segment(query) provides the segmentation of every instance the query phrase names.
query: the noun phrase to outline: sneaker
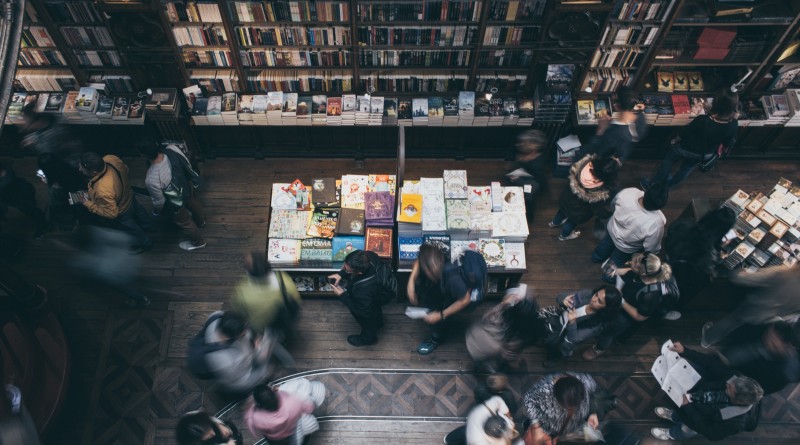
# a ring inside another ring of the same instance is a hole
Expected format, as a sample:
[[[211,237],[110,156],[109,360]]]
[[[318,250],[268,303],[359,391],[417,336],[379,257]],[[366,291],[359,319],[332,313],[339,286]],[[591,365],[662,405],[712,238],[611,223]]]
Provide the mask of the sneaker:
[[[665,428],[652,428],[651,430],[651,434],[654,438],[665,441],[670,441],[674,440],[669,433],[669,429]]]
[[[582,233],[578,230],[573,230],[568,236],[564,237],[563,235],[559,235],[558,238],[560,241],[564,241],[571,240],[578,238],[581,234]]]
[[[424,341],[418,345],[417,352],[421,355],[427,355],[431,353],[439,346],[438,342],[432,339]]]
[[[674,321],[680,319],[682,315],[679,311],[668,311],[663,317],[663,319],[671,321]]]
[[[647,190],[649,187],[651,183],[649,179],[645,178],[641,178],[643,179],[640,179],[640,188],[643,190]]]
[[[567,220],[567,218],[565,218],[560,221],[561,222],[555,223],[551,220],[548,224],[549,229],[550,228],[554,228],[562,226]]]
[[[700,343],[703,348],[708,348],[714,344],[710,342],[707,339],[707,331],[712,327],[714,323],[712,322],[707,322],[703,325],[701,335],[701,339]]]
[[[347,338],[347,342],[351,345],[357,347],[372,345],[377,344],[377,339],[370,341],[366,340],[360,335],[349,335]]]
[[[184,241],[179,243],[179,247],[184,250],[188,251],[192,251],[206,247],[206,242],[202,242],[204,243],[198,245],[193,243],[190,241]]]
[[[657,417],[658,417],[665,420],[671,420],[673,415],[673,411],[671,409],[664,407],[655,407],[654,411]]]
[[[604,354],[605,350],[600,350],[596,349],[596,345],[592,347],[583,352],[582,357],[583,359],[587,361],[591,361],[595,359],[599,356],[603,354]]]

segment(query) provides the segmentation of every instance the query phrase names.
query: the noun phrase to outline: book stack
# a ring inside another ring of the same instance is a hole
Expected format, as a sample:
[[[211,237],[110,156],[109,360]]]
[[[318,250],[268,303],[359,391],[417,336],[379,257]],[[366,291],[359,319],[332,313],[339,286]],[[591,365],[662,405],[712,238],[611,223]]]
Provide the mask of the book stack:
[[[170,112],[175,110],[177,102],[177,89],[171,88],[152,88],[152,94],[147,99],[145,106],[147,110]]]
[[[355,116],[357,104],[355,94],[344,94],[342,98],[341,125],[346,126],[350,126],[355,125]]]
[[[458,126],[473,126],[475,103],[475,93],[470,91],[462,91],[459,93],[458,102],[459,112]]]
[[[341,112],[342,108],[342,97],[329,97],[327,101],[327,125],[332,126],[341,126],[342,122]]]
[[[367,226],[380,226],[385,227],[392,226],[394,222],[394,195],[388,191],[381,191],[377,192],[365,192],[365,220]]]
[[[226,93],[221,96],[222,98],[221,115],[224,125],[239,125],[237,114],[237,93]]]
[[[96,122],[97,120],[95,113],[98,104],[99,94],[95,88],[91,87],[82,87],[79,91],[75,104],[75,108],[80,115],[81,120],[85,122]]]
[[[380,96],[371,96],[370,101],[370,112],[368,120],[368,126],[379,126],[382,124],[384,108],[384,97]]]
[[[472,125],[473,126],[483,127],[488,126],[489,118],[489,106],[490,108],[489,99],[484,95],[479,95],[475,98],[474,117]]]
[[[239,99],[237,106],[237,114],[240,125],[254,125],[253,116],[253,105],[254,95],[242,95]]]
[[[283,96],[283,93],[279,91],[270,91],[267,96],[266,114],[267,124],[270,125],[282,125]]]
[[[446,231],[446,210],[444,200],[444,182],[443,178],[420,178],[420,192],[422,196],[422,228],[423,232],[442,232]]]
[[[398,103],[397,98],[385,98],[383,110],[382,125],[396,126],[398,122],[398,116],[397,109]]]
[[[784,126],[789,127],[795,127],[800,126],[800,90],[796,89],[787,89],[784,95],[786,96],[788,105],[790,110],[789,119],[785,122]]]
[[[767,118],[764,125],[782,125],[789,120],[791,111],[789,107],[788,100],[786,96],[782,94],[775,94],[773,95],[766,95],[761,97],[761,101],[765,110]]]
[[[412,117],[412,100],[407,98],[398,98],[398,124],[401,126],[410,126],[413,124]]]
[[[658,115],[658,104],[659,100],[657,95],[651,95],[642,95],[641,101],[644,107],[643,112],[647,124],[654,125]]]
[[[326,124],[327,110],[327,95],[313,95],[312,99],[311,122],[313,126],[324,125]]]
[[[389,227],[367,227],[365,238],[365,249],[375,253],[380,257],[385,258],[392,258],[393,254],[393,230]]]
[[[664,95],[659,95],[656,102],[657,114],[654,125],[659,126],[667,126],[671,124],[675,116],[675,113],[670,96]]]
[[[323,238],[308,238],[301,241],[300,261],[304,264],[315,265],[330,263],[332,260],[332,236],[331,239]]]
[[[206,113],[206,117],[208,121],[209,125],[224,125],[224,121],[221,114],[222,110],[222,104],[223,100],[221,95],[209,95]]]
[[[535,104],[533,99],[529,98],[523,98],[518,101],[519,117],[517,124],[519,126],[530,126],[533,124],[535,116]]]
[[[191,117],[192,121],[195,125],[209,125],[209,122],[207,118],[207,111],[209,98],[203,97],[199,97],[195,99],[191,113]]]
[[[458,98],[455,96],[446,96],[442,98],[444,117],[443,115],[442,125],[450,127],[458,126],[459,118],[459,111]]]
[[[517,126],[519,119],[519,110],[516,98],[505,98],[503,102],[503,118],[502,125],[507,126]]]
[[[296,125],[301,126],[311,126],[312,124],[311,112],[313,109],[313,100],[311,96],[299,96],[298,98],[295,116]]]
[[[336,235],[357,236],[363,236],[365,233],[365,213],[364,209],[346,208],[341,208],[339,212],[338,224],[335,231]]]
[[[113,98],[108,96],[103,93],[99,93],[97,101],[97,106],[95,111],[95,115],[98,123],[111,123],[113,104]],[[39,95],[40,102],[43,98],[46,103],[48,98],[46,93],[44,93]]]
[[[489,100],[489,115],[488,126],[502,126],[504,122],[504,98],[493,97],[493,98]]]
[[[491,186],[468,186],[469,194],[468,199],[469,203],[470,235],[472,238],[487,237],[491,236],[492,222],[492,211]]]
[[[281,121],[282,125],[297,125],[297,116],[298,94],[292,92],[283,94],[283,107],[281,113]]]
[[[371,105],[371,97],[368,95],[360,95],[356,97],[355,125],[368,125],[369,121]]]
[[[117,123],[128,123],[128,117],[130,105],[130,97],[119,96],[114,98],[114,101],[112,111],[112,119]],[[51,94],[50,100],[53,101],[53,94]],[[61,93],[62,98],[63,97],[63,93]]]
[[[525,210],[524,196],[522,187],[513,187],[502,187],[502,212],[492,212],[492,229],[491,236],[494,238],[503,238],[510,242],[524,243],[529,233]]]
[[[414,181],[406,180],[399,192],[400,199],[397,211],[398,243],[398,256],[400,261],[407,263],[416,259],[419,248],[422,242],[422,231],[421,227],[422,217],[422,205],[423,199],[420,193],[419,181]]]
[[[443,125],[444,117],[444,106],[442,97],[433,96],[428,98],[428,126],[435,127],[439,127]]]
[[[715,60],[720,61],[725,60],[729,53],[731,44],[735,38],[737,33],[736,28],[719,28],[705,27],[698,38],[697,43],[698,47],[694,55],[694,60]]]
[[[452,235],[466,235],[469,231],[469,201],[468,203],[469,191],[466,170],[444,170],[443,174],[446,217],[446,228]]]
[[[412,106],[413,126],[427,126],[428,122],[428,98],[412,98]]]
[[[267,125],[268,123],[266,112],[268,100],[268,95],[255,95],[253,99],[253,117],[252,115],[254,125]]]
[[[567,167],[573,164],[578,159],[576,159],[581,147],[581,143],[576,135],[572,134],[562,138],[556,142],[557,152],[557,165]]]

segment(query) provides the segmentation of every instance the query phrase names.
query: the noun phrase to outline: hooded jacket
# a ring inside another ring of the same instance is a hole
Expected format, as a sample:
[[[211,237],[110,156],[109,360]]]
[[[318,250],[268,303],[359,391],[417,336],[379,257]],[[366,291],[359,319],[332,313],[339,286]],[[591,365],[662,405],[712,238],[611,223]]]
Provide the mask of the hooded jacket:
[[[113,155],[107,155],[102,158],[105,162],[105,168],[88,182],[88,193],[90,200],[86,204],[87,210],[99,216],[110,219],[114,219],[131,208],[133,193],[129,183],[128,168],[121,159]]]
[[[598,157],[594,154],[590,154],[575,162],[570,169],[569,176],[569,181],[559,198],[559,207],[570,221],[578,225],[587,222],[593,217],[608,218],[612,212],[608,205],[613,196],[613,192],[610,186],[605,184],[593,189],[587,189],[580,183],[580,174],[584,167]]]

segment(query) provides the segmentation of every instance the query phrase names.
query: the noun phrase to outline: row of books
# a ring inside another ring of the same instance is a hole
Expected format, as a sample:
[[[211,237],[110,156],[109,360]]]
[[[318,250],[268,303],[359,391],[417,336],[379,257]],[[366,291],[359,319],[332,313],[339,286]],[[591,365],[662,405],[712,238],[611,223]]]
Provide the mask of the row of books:
[[[351,63],[350,51],[336,50],[327,51],[306,49],[296,50],[285,50],[271,49],[269,50],[253,50],[241,51],[240,54],[243,66],[266,67],[326,67],[330,66],[343,67],[349,67]]]
[[[496,50],[483,50],[479,52],[478,59],[478,63],[479,67],[509,67],[514,68],[522,66],[529,66],[533,58],[533,52],[528,50],[494,49]]]
[[[656,73],[657,87],[657,91],[669,93],[677,91],[689,91],[696,92],[705,90],[705,85],[701,71],[660,71]]]
[[[37,49],[21,48],[19,51],[17,64],[20,66],[64,66],[67,64],[59,50],[41,50]]]
[[[73,50],[74,55],[78,60],[79,64],[86,66],[121,66],[122,63],[118,52],[116,51],[77,50]]]
[[[144,124],[144,107],[141,99],[124,96],[113,97],[98,93],[96,89],[88,87],[78,91],[30,94],[23,92],[14,93],[8,109],[7,117],[8,123],[18,123],[22,121],[22,108],[32,103],[34,111],[46,113],[61,113],[67,123],[86,124],[100,124],[104,123],[123,124]]]
[[[639,21],[644,20],[660,20],[664,18],[666,14],[673,6],[675,0],[629,0],[631,1],[617,2],[614,8],[611,12],[611,16],[619,20],[635,20]]]
[[[357,17],[363,21],[373,21],[378,22],[393,21],[480,21],[483,1],[440,2],[426,2],[412,3],[394,2],[358,3]]]
[[[334,262],[342,262],[348,254],[357,250],[368,250],[374,252],[380,257],[391,258],[393,245],[392,240],[394,230],[390,227],[368,227],[365,236],[335,236],[331,239],[316,238],[296,239],[269,238],[267,244],[267,259],[271,264],[276,266],[303,265],[313,266],[318,265],[329,265]]]
[[[194,69],[189,72],[190,82],[194,85],[201,87],[207,91],[213,92],[238,91],[238,77],[235,70]]]
[[[184,2],[168,2],[164,1],[163,6],[164,10],[169,21],[173,23],[185,22],[220,23],[223,21],[217,4],[213,3],[207,3],[194,1]]]
[[[338,208],[367,211],[361,215],[361,221],[367,220],[391,225],[393,221],[394,196],[396,192],[396,175],[384,174],[377,174],[359,175],[347,174],[337,178],[313,178],[310,186],[306,186],[298,179],[290,183],[274,183],[270,197],[270,207],[274,210],[295,210],[304,211],[319,208],[331,209]],[[315,236],[331,238],[330,236]]]
[[[349,21],[350,13],[349,1],[331,1],[319,2],[305,0],[307,1],[288,1],[282,2],[260,1],[242,1],[230,2],[230,10],[233,16],[240,22],[304,22],[308,21],[331,22],[340,22]]]
[[[172,28],[172,32],[177,46],[222,46],[227,45],[228,39],[224,28],[220,26],[209,25],[203,26],[189,26]]]
[[[236,27],[235,31],[239,40],[239,44],[243,46],[279,46],[288,45],[292,46],[301,45],[350,45],[352,41],[350,28],[342,26],[321,27],[317,26],[297,26],[293,27]]]
[[[406,264],[417,259],[419,249],[422,244],[431,244],[439,248],[451,262],[457,261],[466,250],[476,251],[482,255],[489,267],[496,268],[503,268],[507,270],[526,270],[525,242],[510,242],[502,238],[455,239],[446,234],[442,235],[424,235],[420,237],[410,236],[398,236],[398,255],[401,262]]]
[[[536,20],[541,19],[546,4],[546,0],[512,0],[508,1],[494,1],[489,3],[488,20],[497,21],[505,20],[506,21],[517,21]]]
[[[343,70],[308,71],[310,70],[296,71],[287,70],[282,72],[264,71],[249,74],[246,79],[247,90],[263,92],[278,91],[292,92],[307,91],[353,91],[353,79],[352,72]]]
[[[471,50],[438,50],[434,51],[426,50],[365,50],[360,50],[359,62],[361,66],[395,66],[399,67],[418,66],[432,66],[451,67],[455,66],[464,67],[470,65]]]
[[[726,268],[731,269],[738,267],[753,269],[768,266],[786,265],[791,266],[796,264],[800,258],[800,187],[793,185],[791,181],[782,177],[767,195],[759,192],[749,193],[739,190],[723,203],[723,206],[730,208],[738,215],[730,236],[731,241],[726,248],[727,254],[723,263]]]
[[[184,62],[187,67],[209,67],[213,66],[220,67],[229,67],[233,65],[233,61],[230,52],[226,50],[184,50],[181,54]]]
[[[659,26],[634,24],[632,25],[611,25],[606,28],[600,42],[600,46],[623,45],[646,46],[651,44],[657,35],[659,30]]]
[[[360,45],[407,45],[430,46],[468,46],[474,44],[477,28],[468,26],[442,26],[438,27],[422,26],[408,26],[400,28],[374,26],[358,27],[358,37]]]
[[[114,43],[107,28],[103,27],[83,27],[65,26],[60,28],[62,34],[67,44],[74,46],[92,46],[113,47]]]
[[[417,74],[413,73],[399,74],[375,73],[364,73],[360,76],[359,83],[359,89],[364,90],[371,86],[380,91],[393,92],[418,92],[422,93],[431,92],[447,92],[458,91],[466,89],[468,83],[469,75],[455,72],[449,72],[445,74]]]
[[[46,28],[41,26],[29,26],[21,32],[21,47],[54,47],[55,44]]]
[[[91,2],[45,2],[44,5],[53,21],[63,23],[76,23],[101,22],[101,17]]]
[[[621,48],[615,47],[613,48],[600,48],[596,50],[590,64],[591,67],[596,68],[600,67],[607,68],[617,67],[622,68],[636,68],[640,60],[646,54],[646,50],[636,47],[629,47]]]
[[[73,74],[68,70],[61,69],[45,70],[40,69],[32,70],[21,68],[16,71],[16,77],[15,82],[18,87],[27,91],[61,91],[77,88],[77,81]]]
[[[539,27],[535,26],[488,26],[484,35],[483,45],[509,45],[532,44],[536,43],[539,33]]]
[[[587,70],[584,82],[582,86],[582,90],[594,93],[613,92],[623,86],[630,86],[633,79],[630,75],[629,71],[625,69],[605,68],[596,68]]]

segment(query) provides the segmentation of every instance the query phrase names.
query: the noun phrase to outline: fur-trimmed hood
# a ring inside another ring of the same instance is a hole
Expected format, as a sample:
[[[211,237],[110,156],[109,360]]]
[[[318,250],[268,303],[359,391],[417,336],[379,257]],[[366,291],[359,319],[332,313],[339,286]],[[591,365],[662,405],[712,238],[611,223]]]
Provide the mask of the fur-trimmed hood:
[[[609,187],[605,184],[599,187],[592,189],[588,189],[583,186],[580,181],[580,174],[584,167],[598,157],[593,154],[589,154],[574,163],[570,169],[569,180],[569,185],[571,192],[581,200],[591,204],[599,202],[604,202],[610,199],[611,195]]]

